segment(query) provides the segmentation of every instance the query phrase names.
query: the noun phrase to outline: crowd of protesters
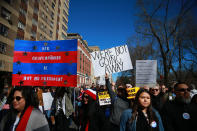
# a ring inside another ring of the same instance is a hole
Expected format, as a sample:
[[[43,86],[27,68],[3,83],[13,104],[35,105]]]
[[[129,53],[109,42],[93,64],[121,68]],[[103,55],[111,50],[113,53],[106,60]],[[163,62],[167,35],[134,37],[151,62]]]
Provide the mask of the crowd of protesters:
[[[21,86],[10,88],[6,85],[0,95],[0,131],[68,131],[141,131],[187,131],[197,130],[196,122],[197,120],[197,91],[194,85],[188,85],[183,82],[176,82],[172,87],[167,87],[163,84],[149,87],[147,84],[139,89],[134,98],[128,100],[128,94],[127,89],[132,88],[132,84],[120,85],[116,86],[115,83],[110,83],[107,73],[105,77],[106,81],[106,85],[97,85],[93,84],[89,87],[85,86],[73,88],[69,87],[29,87]],[[110,104],[104,105],[99,104],[98,92],[108,92],[111,101]],[[50,109],[45,110],[42,94],[49,92],[53,98],[53,100]]]

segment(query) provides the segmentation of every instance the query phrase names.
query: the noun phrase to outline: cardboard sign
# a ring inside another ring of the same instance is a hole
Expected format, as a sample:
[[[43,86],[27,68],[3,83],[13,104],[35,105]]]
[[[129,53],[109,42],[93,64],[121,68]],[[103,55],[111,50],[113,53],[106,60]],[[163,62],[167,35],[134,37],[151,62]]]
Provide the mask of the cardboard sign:
[[[137,93],[140,88],[141,87],[133,87],[131,88],[127,88],[127,91],[128,95],[127,99],[131,99],[135,98],[136,93]]]
[[[77,40],[67,40],[45,41],[35,41],[19,40],[15,40],[14,55],[13,68],[12,85],[15,86],[19,85],[28,86],[57,86],[72,87],[76,87],[77,83]]]
[[[143,85],[154,86],[156,84],[157,68],[157,60],[136,60],[136,86],[141,87],[145,86]]]
[[[111,103],[111,99],[108,92],[106,91],[102,91],[104,92],[98,92],[99,104],[101,106],[106,105],[110,105]]]
[[[121,72],[126,70],[133,69],[132,62],[131,64],[131,59],[129,53],[129,51],[127,45],[123,45],[121,46],[120,46],[104,50],[100,51],[92,52],[91,54],[91,58],[94,70],[94,76],[96,77],[104,75],[107,73],[110,74],[118,72]]]
[[[51,108],[51,106],[53,101],[53,97],[52,97],[50,92],[46,92],[48,93],[42,93],[43,98],[44,110],[50,110]]]

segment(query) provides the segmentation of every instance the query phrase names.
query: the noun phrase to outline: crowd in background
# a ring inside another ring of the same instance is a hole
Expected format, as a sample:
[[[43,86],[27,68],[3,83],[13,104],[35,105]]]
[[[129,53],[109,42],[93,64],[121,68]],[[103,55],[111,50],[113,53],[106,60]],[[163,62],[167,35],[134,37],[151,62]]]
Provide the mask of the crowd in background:
[[[85,86],[73,88],[69,87],[29,87],[21,86],[10,88],[12,87],[5,86],[0,96],[0,131],[21,131],[26,130],[31,131],[67,131],[71,130],[76,131],[165,131],[174,131],[197,130],[196,122],[197,120],[197,91],[195,85],[188,85],[183,82],[174,83],[171,87],[167,87],[163,84],[157,84],[151,88],[147,85],[140,88],[134,99],[128,99],[127,89],[132,88],[132,84],[120,85],[115,85],[115,83],[110,83],[108,76],[106,75],[106,85],[95,85],[94,83],[89,87]],[[99,106],[98,92],[102,92],[107,91],[111,99],[111,104]],[[50,93],[53,98],[52,104],[50,110],[45,110],[42,93]]]

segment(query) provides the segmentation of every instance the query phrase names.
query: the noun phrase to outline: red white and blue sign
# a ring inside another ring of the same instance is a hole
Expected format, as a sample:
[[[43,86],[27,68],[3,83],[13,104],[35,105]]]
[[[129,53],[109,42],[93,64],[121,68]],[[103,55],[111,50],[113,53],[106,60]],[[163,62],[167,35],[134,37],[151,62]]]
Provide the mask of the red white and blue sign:
[[[73,39],[75,40],[66,40],[44,41],[35,41],[19,40],[15,40],[13,68],[12,85],[15,86],[51,86],[72,87],[76,87],[77,85],[77,39]]]

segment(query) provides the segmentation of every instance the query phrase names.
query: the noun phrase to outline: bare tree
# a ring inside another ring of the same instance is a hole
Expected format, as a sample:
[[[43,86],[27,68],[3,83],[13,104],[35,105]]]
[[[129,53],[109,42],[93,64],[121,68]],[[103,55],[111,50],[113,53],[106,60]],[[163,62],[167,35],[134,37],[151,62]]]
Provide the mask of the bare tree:
[[[197,3],[197,1],[195,0],[137,0],[137,5],[139,8],[138,14],[137,15],[139,19],[138,20],[136,26],[136,32],[147,38],[152,40],[154,43],[153,47],[159,50],[160,56],[159,54],[158,58],[160,57],[162,61],[161,61],[163,68],[164,77],[164,81],[167,85],[169,82],[169,75],[171,71],[173,72],[177,80],[181,74],[181,71],[183,67],[183,63],[188,57],[184,57],[185,50],[183,50],[184,44],[185,39],[182,38],[182,35],[184,35],[186,24],[188,20],[190,13],[191,10],[196,7]],[[194,48],[192,47],[191,49],[191,47],[187,49],[190,50]],[[179,68],[179,72],[177,72],[178,67]]]

